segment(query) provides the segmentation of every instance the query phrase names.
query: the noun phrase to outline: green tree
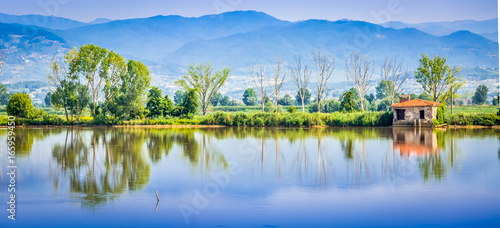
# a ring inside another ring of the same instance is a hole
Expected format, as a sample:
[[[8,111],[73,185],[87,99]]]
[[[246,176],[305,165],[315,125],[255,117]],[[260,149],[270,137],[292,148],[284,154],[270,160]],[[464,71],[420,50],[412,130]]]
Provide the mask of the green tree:
[[[373,93],[370,93],[370,95],[365,95],[365,99],[371,104],[375,99],[375,97]]]
[[[95,110],[98,105],[98,100],[100,96],[101,90],[105,83],[105,80],[107,76],[106,64],[103,64],[104,60],[108,54],[108,50],[92,44],[83,45],[68,64],[69,64],[69,75],[77,75],[82,74],[85,78],[87,82],[91,96],[92,102],[92,115],[95,116]]]
[[[389,88],[393,88],[392,81],[381,80],[379,84],[375,87],[376,91],[376,98],[380,100],[385,98],[386,97],[390,95],[390,93]]]
[[[214,95],[211,100],[211,102],[213,106],[217,106],[219,104],[223,97],[220,92],[215,94]]]
[[[293,105],[294,101],[293,103],[292,97],[288,94],[287,93],[284,97],[278,100],[278,104],[284,106],[289,106]]]
[[[44,102],[46,107],[50,107],[52,106],[51,101],[51,92],[49,91],[46,95],[44,99]]]
[[[233,99],[234,100],[231,100],[228,104],[228,106],[238,106],[238,102],[237,101]]]
[[[390,110],[391,102],[390,98],[385,98],[381,100],[377,107],[377,111],[388,111]]]
[[[342,96],[342,100],[340,106],[340,110],[344,112],[355,112],[356,103],[357,99],[352,91],[346,91]]]
[[[410,98],[411,100],[415,99],[419,99],[419,95],[418,95],[414,93],[412,93],[411,95],[410,93]]]
[[[181,110],[181,114],[182,116],[190,118],[191,117],[195,114],[197,109],[199,105],[198,102],[197,93],[195,89],[191,89],[186,93],[184,98],[183,101],[180,106],[182,107]]]
[[[164,101],[164,107],[163,114],[164,116],[171,115],[172,110],[174,109],[174,105],[172,100],[170,99],[168,95],[165,95],[164,99],[163,103]]]
[[[6,105],[10,97],[10,93],[9,95],[8,90],[6,86],[0,83],[0,105]]]
[[[139,61],[129,60],[127,64],[127,73],[122,75],[121,82],[120,95],[114,99],[110,108],[115,115],[128,119],[132,117],[143,117],[144,105],[146,98],[147,89],[149,88],[150,84],[150,73],[148,69],[144,64]]]
[[[87,87],[79,82],[73,82],[73,88],[74,94],[69,100],[69,105],[72,115],[72,116],[76,116],[76,117],[79,122],[80,117],[85,109],[89,104],[90,100],[90,95],[88,87]],[[93,111],[97,111],[96,107]],[[94,105],[93,102],[92,105]]]
[[[205,115],[209,106],[211,105],[211,100],[214,95],[218,92],[225,82],[230,72],[230,68],[226,68],[224,67],[222,71],[215,71],[214,73],[214,69],[210,63],[206,64],[201,63],[197,65],[193,64],[189,65],[188,73],[175,82],[178,85],[182,87],[187,91],[194,90],[197,94],[198,103],[202,109],[202,114]]]
[[[100,76],[104,81],[103,91],[104,95],[103,113],[105,117],[108,110],[108,107],[110,103],[115,97],[119,95],[121,79],[123,75],[127,73],[127,63],[123,57],[116,53],[110,50],[106,55],[102,63],[102,69],[100,73]]]
[[[500,98],[499,94],[497,92],[497,96],[494,96],[492,100],[492,105],[497,106],[498,106],[499,102],[499,98]]]
[[[148,101],[145,108],[149,110],[148,116],[150,117],[154,117],[163,116],[164,114],[165,106],[165,102],[162,97],[162,92],[159,88],[155,87],[152,87],[149,91],[148,97]]]
[[[177,90],[174,95],[174,103],[177,105],[181,104],[183,100],[186,93],[186,92],[179,90]]]
[[[250,88],[246,89],[243,95],[243,101],[246,106],[253,106],[257,105],[257,95],[254,89],[253,88]]]
[[[462,83],[457,75],[461,68],[450,68],[446,63],[446,58],[442,58],[439,56],[435,56],[431,60],[427,55],[423,54],[420,60],[420,64],[415,73],[415,77],[417,82],[421,84],[422,90],[426,93],[431,97],[432,101],[442,101],[446,98],[446,94],[451,86]]]
[[[476,90],[473,97],[472,96],[473,103],[478,105],[482,105],[487,99],[488,88],[484,85],[479,85],[476,89]]]
[[[34,110],[31,99],[28,94],[18,93],[12,95],[8,102],[6,110],[8,115],[12,116],[16,116],[22,118],[32,118],[34,114]]]
[[[230,97],[226,95],[224,96],[223,96],[221,100],[219,102],[221,106],[228,106],[230,102]]]
[[[301,88],[301,90],[304,94],[304,105],[306,105],[310,104],[310,99],[311,95],[309,90],[307,89]],[[297,105],[302,105],[302,99],[300,95],[300,93],[302,92],[298,91],[296,97]]]
[[[417,97],[422,100],[426,100],[431,101],[432,99],[433,98],[426,93],[424,92],[422,93]]]

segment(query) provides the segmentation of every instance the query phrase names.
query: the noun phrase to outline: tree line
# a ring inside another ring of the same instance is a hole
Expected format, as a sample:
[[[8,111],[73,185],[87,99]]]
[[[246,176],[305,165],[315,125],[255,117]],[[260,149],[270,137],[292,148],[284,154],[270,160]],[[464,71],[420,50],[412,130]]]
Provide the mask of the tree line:
[[[186,74],[180,77],[174,84],[183,89],[176,92],[173,101],[157,87],[150,87],[151,79],[149,69],[141,61],[127,60],[116,53],[92,44],[88,44],[68,51],[63,60],[51,62],[48,72],[48,79],[52,90],[47,95],[45,102],[57,108],[63,109],[67,120],[79,119],[87,108],[94,119],[106,120],[108,116],[117,119],[131,119],[136,118],[168,116],[192,118],[200,107],[201,114],[205,115],[211,106],[237,106],[238,102],[226,95],[222,95],[220,91],[224,85],[231,70],[225,67],[219,72],[209,63],[191,64]],[[254,65],[249,68],[252,86],[244,91],[242,100],[245,105],[250,106],[261,105],[261,111],[280,111],[279,106],[289,106],[288,111],[295,111],[293,98],[288,94],[282,95],[285,82],[289,76],[297,91],[295,98],[296,104],[302,107],[302,112],[306,112],[305,106],[310,105],[309,112],[324,112],[387,111],[390,107],[404,91],[404,84],[412,77],[412,72],[398,58],[386,58],[379,68],[381,79],[375,88],[376,94],[367,94],[375,82],[374,77],[375,66],[370,56],[353,51],[345,61],[344,76],[351,88],[342,94],[339,100],[326,100],[329,91],[328,82],[333,78],[336,65],[334,54],[321,50],[312,52],[312,65],[298,56],[292,64],[284,65],[280,58],[276,58],[269,75],[264,65]],[[429,57],[423,53],[418,68],[413,72],[414,78],[421,85],[422,95],[411,94],[412,99],[416,98],[444,102],[448,100],[452,103],[458,97],[457,92],[466,82],[458,75],[460,68],[449,67],[446,63],[446,59],[439,56]],[[474,97],[474,103],[483,104],[487,94],[487,86],[479,86]],[[10,106],[24,104],[26,97],[20,95],[9,99]],[[6,86],[0,85],[0,95],[6,93]],[[11,108],[7,112],[15,114],[22,113]],[[0,70],[4,61],[0,59]],[[316,84],[311,88],[313,78]],[[381,100],[376,104],[375,99]],[[315,94],[310,94],[313,89]]]

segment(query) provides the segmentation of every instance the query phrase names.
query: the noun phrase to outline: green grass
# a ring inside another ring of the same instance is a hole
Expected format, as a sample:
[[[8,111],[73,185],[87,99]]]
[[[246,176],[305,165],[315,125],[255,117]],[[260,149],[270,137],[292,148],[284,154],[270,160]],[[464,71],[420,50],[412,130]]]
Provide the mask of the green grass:
[[[452,109],[454,109],[454,114],[461,113],[497,113],[498,111],[498,107],[489,105],[479,106],[473,105],[475,106],[456,106]],[[451,108],[449,107],[447,107],[447,112],[450,113],[451,113]]]

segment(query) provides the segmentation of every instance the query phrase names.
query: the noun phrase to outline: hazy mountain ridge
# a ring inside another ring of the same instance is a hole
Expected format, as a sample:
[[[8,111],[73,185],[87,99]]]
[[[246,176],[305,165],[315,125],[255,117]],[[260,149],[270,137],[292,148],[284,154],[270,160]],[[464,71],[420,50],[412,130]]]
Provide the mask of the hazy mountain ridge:
[[[128,59],[132,58],[145,62],[152,72],[155,83],[164,86],[170,85],[180,74],[184,73],[190,63],[211,61],[219,70],[224,66],[232,68],[232,75],[247,75],[249,64],[273,64],[277,56],[281,57],[285,63],[292,63],[295,57],[300,56],[306,61],[312,61],[312,51],[320,49],[329,51],[335,55],[339,74],[350,51],[357,49],[373,58],[377,72],[381,61],[387,56],[399,57],[413,69],[417,64],[421,54],[448,56],[449,64],[453,66],[498,68],[498,44],[471,32],[460,31],[444,36],[437,36],[412,28],[394,29],[362,21],[342,20],[337,21],[317,20],[307,20],[294,23],[277,19],[264,13],[252,11],[235,11],[216,15],[210,15],[193,18],[177,16],[158,16],[137,19],[119,20],[61,30],[54,30],[37,27],[28,27],[37,29],[37,34],[25,34],[22,29],[24,25],[0,24],[0,48],[7,49],[7,62],[1,75],[0,82],[13,82],[27,80],[46,80],[45,69],[50,61],[57,56],[61,57],[71,46],[80,46],[87,43],[94,43],[119,53]],[[240,76],[236,76],[227,83],[245,83]]]
[[[432,22],[412,24],[410,23],[405,23],[398,21],[391,21],[380,24],[385,27],[398,29],[409,28],[415,28],[422,31],[435,35],[440,36],[447,35],[461,30],[465,30],[481,35],[493,41],[498,42],[498,18],[487,20],[482,21],[468,20],[463,20],[448,22]]]

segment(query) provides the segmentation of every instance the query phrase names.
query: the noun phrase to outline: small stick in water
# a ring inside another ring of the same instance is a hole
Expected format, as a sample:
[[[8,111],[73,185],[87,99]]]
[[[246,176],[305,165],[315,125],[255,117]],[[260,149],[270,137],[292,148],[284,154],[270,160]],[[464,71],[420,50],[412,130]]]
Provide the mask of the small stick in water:
[[[155,190],[156,195],[157,199],[158,202],[159,200],[159,199],[157,191]]]

